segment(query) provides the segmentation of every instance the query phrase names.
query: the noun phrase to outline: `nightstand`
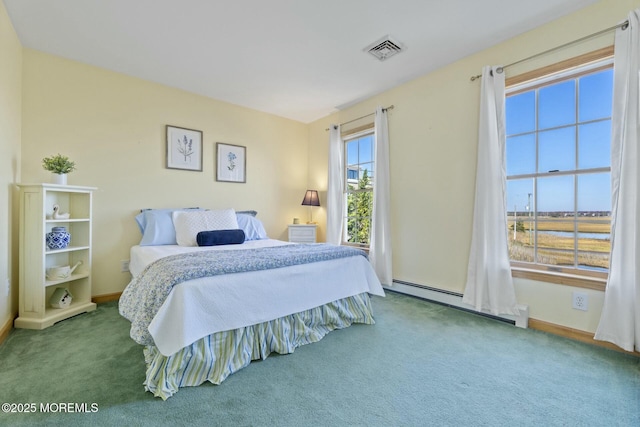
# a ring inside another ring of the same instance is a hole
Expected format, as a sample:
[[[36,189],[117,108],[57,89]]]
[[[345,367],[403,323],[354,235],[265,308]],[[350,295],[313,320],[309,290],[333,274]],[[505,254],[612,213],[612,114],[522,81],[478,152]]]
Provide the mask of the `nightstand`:
[[[289,224],[288,227],[288,238],[289,242],[304,243],[316,243],[316,234],[317,224]]]

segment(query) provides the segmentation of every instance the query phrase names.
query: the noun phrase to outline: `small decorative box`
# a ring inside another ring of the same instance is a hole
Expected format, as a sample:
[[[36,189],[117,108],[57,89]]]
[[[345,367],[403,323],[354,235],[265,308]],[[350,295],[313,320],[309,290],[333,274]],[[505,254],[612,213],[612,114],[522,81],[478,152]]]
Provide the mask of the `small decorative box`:
[[[71,293],[67,289],[63,288],[56,288],[52,296],[49,301],[51,307],[56,308],[67,308],[71,305],[72,297]]]

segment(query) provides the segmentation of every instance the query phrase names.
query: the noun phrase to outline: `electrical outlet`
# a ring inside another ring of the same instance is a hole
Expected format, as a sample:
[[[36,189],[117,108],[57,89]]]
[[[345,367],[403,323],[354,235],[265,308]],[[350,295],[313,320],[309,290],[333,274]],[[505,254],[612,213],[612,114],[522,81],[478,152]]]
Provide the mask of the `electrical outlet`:
[[[586,293],[582,292],[573,292],[572,297],[572,306],[573,308],[578,310],[587,311],[588,309],[588,296]]]
[[[129,265],[130,261],[128,260],[122,260],[121,263],[121,272],[129,272]]]

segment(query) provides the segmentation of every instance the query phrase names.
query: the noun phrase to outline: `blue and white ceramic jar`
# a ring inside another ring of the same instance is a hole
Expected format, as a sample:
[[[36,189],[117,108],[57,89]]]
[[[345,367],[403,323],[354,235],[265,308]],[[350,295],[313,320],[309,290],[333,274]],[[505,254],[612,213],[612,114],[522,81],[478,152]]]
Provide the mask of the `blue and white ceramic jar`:
[[[69,244],[71,235],[67,232],[66,227],[53,227],[51,232],[46,234],[46,244],[49,249],[65,249]]]

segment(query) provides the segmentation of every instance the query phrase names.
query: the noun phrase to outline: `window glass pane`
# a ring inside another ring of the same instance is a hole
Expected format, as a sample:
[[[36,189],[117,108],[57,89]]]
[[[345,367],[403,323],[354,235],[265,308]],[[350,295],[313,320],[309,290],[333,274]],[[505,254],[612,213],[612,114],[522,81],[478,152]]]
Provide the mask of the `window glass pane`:
[[[359,179],[358,172],[358,168],[353,166],[349,166],[347,170],[347,184],[357,186],[358,180]]]
[[[600,271],[608,271],[609,267],[610,251],[610,240],[602,241],[584,238],[580,238],[578,244],[579,248],[578,255],[578,259],[577,263],[579,268]]]
[[[359,140],[359,163],[373,162],[373,135],[368,136],[364,137]]]
[[[518,236],[524,236],[524,240],[519,238],[517,241],[512,240],[513,229],[509,228],[509,257],[511,261],[528,262],[532,263],[535,262],[534,253],[534,248],[533,244],[529,244],[528,241],[533,239],[532,234],[527,230],[524,231],[524,235],[522,232],[517,232]]]
[[[606,211],[580,211],[577,223],[578,236],[578,258],[577,263],[579,267],[595,270],[607,270],[609,267],[609,256],[611,248],[610,232],[611,234],[610,212]],[[582,183],[581,176],[578,183]]]
[[[367,192],[351,193],[347,196],[347,234],[346,241],[352,243],[364,244],[369,245],[370,221],[372,209],[373,196],[372,192],[368,191]]]
[[[512,180],[507,181],[507,211],[512,215],[514,210],[520,212],[533,212],[533,206],[534,202],[533,195],[533,178]]]
[[[505,104],[506,112],[506,134],[511,135],[534,131],[535,129],[535,91],[524,92],[524,93],[508,97]]]
[[[578,176],[578,189],[577,193],[578,201],[577,235],[578,239],[578,258],[577,263],[579,267],[595,270],[607,270],[609,266],[609,254],[611,249],[610,232],[611,234],[610,202],[611,194],[609,173],[598,173],[596,174],[586,174]]]
[[[561,171],[576,170],[575,151],[575,127],[568,127],[539,133],[539,161],[538,172]]]
[[[596,122],[578,126],[579,137],[578,154],[578,168],[583,169],[602,167],[610,167],[611,120]]]
[[[537,182],[537,195],[536,199],[538,215],[542,216],[561,217],[568,215],[573,216],[574,210],[574,175],[565,175],[561,176],[539,178]]]
[[[545,129],[575,123],[575,83],[573,79],[539,89],[538,126],[541,129]]]
[[[564,267],[575,267],[574,259],[575,255],[573,250],[565,249],[557,249],[542,247],[539,244],[537,254],[536,263]],[[573,239],[567,239],[567,241],[573,241]]]
[[[506,160],[506,170],[507,176],[535,173],[535,134],[529,134],[520,136],[507,138],[506,145],[506,151],[507,155]]]
[[[353,165],[359,163],[358,158],[358,143],[356,139],[355,141],[351,141],[347,143],[347,165]]]
[[[507,181],[507,210],[508,242],[510,259],[525,262],[534,262],[534,243],[533,239],[534,215],[533,178],[512,180]]]
[[[360,177],[359,188],[371,188],[372,184],[373,176],[373,163],[369,163],[361,165],[360,170]]]
[[[537,262],[542,264],[568,266],[573,267],[575,264],[575,235],[574,231],[575,227],[573,214],[563,213],[559,215],[555,211],[552,215],[546,216],[542,216],[537,223],[537,228],[536,232],[538,252]]]
[[[375,179],[374,172],[373,170],[368,172],[369,174],[369,184],[365,187],[372,190],[375,185]]]
[[[611,188],[610,173],[596,173],[592,174],[583,174],[578,176],[578,187],[577,194],[578,212],[582,214],[587,214],[594,217],[603,213],[609,213],[611,204]]]
[[[589,75],[585,76],[579,79],[579,119],[581,122],[610,117],[612,108],[613,72],[612,68]]]

